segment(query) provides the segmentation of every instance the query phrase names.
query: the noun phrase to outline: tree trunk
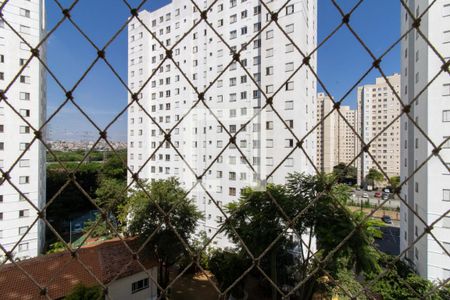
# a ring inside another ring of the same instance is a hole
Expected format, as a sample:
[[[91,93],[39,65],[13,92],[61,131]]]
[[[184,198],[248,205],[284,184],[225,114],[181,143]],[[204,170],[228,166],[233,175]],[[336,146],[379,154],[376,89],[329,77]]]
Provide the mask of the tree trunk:
[[[277,255],[276,251],[272,250],[270,256],[270,269],[271,279],[273,282],[273,283],[277,284],[277,265],[276,258],[277,260],[276,253]],[[277,300],[278,293],[277,292],[276,288],[273,286],[272,287],[272,300]]]

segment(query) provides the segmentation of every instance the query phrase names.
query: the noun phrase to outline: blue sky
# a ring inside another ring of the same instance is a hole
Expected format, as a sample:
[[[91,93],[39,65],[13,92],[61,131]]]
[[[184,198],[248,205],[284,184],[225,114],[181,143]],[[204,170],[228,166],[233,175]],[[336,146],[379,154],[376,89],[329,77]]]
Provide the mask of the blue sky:
[[[328,89],[336,99],[340,99],[371,65],[371,58],[354,37],[347,28],[343,27],[318,50],[318,74]],[[100,127],[106,126],[110,120],[116,116],[126,104],[127,92],[103,61],[99,61],[75,91],[74,96],[76,101]],[[96,51],[74,28],[67,20],[49,39],[47,47],[47,64],[67,89],[71,89],[96,56]],[[400,36],[400,2],[393,0],[365,0],[353,14],[350,23],[375,55],[379,55]],[[80,0],[72,12],[72,18],[97,46],[102,47],[129,17],[129,8],[120,0]],[[97,131],[76,109],[72,104],[60,111],[50,124],[50,138],[55,139],[93,139],[97,137]],[[322,41],[340,22],[341,16],[330,0],[318,0],[318,42]],[[122,78],[126,81],[127,71],[127,34],[125,29],[109,47],[106,52],[108,60],[114,67]],[[58,87],[54,80],[48,77],[48,116],[65,100],[63,91]],[[398,72],[400,60],[399,47],[395,47],[383,60],[382,67],[387,74]],[[109,135],[112,140],[126,140],[126,115],[124,115],[109,129]],[[47,28],[51,29],[63,15],[53,1],[47,1]],[[151,0],[143,7],[152,11],[169,2],[165,0]],[[340,0],[339,3],[346,12],[358,1],[355,0]],[[354,89],[343,103],[355,107],[356,94]],[[363,81],[363,83],[373,82],[379,73],[373,70]],[[60,1],[64,5],[70,5],[71,1]],[[141,1],[134,0],[129,3],[135,5]]]

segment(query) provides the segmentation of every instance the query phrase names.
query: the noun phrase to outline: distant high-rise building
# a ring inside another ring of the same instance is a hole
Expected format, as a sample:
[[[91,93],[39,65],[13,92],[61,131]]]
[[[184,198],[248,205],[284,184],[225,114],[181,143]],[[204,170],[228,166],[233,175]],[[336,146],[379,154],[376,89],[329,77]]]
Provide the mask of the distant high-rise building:
[[[259,31],[270,21],[270,16],[258,0],[236,1],[218,1],[207,13],[208,20],[231,48],[204,22],[200,22],[183,40],[179,41],[194,23],[201,19],[199,11],[190,2],[175,0],[154,12],[140,11],[140,18],[161,42],[154,39],[138,21],[133,19],[129,25],[129,63],[128,80],[131,90],[135,92],[140,105],[134,103],[130,106],[128,116],[128,164],[134,172],[140,172],[140,177],[154,180],[176,176],[188,190],[198,181],[195,174],[200,175],[204,186],[219,206],[238,200],[241,189],[247,186],[259,186],[258,179],[271,175],[269,181],[284,184],[287,174],[297,171],[313,173],[314,169],[305,152],[314,163],[316,151],[314,132],[302,139],[316,122],[315,113],[316,82],[311,71],[305,66],[296,72],[302,61],[301,55],[293,44],[273,22],[258,36]],[[289,37],[298,44],[304,53],[312,53],[316,46],[317,1],[295,1],[282,8],[278,16],[278,22]],[[198,186],[188,195],[194,199],[205,216],[199,227],[211,237],[218,230],[218,223],[225,218],[204,189]],[[278,111],[283,122],[269,105],[260,114],[256,114],[266,103],[266,98],[262,95],[261,90],[269,97],[273,97],[273,107]],[[274,11],[280,9],[286,2],[279,0],[267,2],[268,7]],[[165,58],[167,53],[159,42],[170,49],[175,62]],[[233,61],[233,53],[246,46],[239,56],[240,63]],[[311,54],[310,66],[316,69],[316,54]],[[222,245],[227,242],[219,235],[213,242]],[[164,137],[169,131],[171,144],[180,152],[178,154]],[[201,6],[202,11],[211,5],[212,1],[204,1]],[[144,89],[140,90],[151,73],[155,73]],[[236,144],[230,144],[230,135],[236,135]],[[197,94],[194,87],[200,92],[205,92],[204,99]],[[303,141],[298,146],[293,134]],[[210,108],[214,115],[206,108],[202,101]]]
[[[415,30],[410,31],[401,42],[401,69],[402,75],[401,90],[402,100],[405,105],[411,104],[409,115],[411,119],[404,114],[401,119],[401,180],[409,179],[402,188],[402,197],[414,211],[410,210],[405,204],[401,203],[400,242],[400,251],[406,251],[406,257],[420,275],[431,280],[447,280],[450,276],[450,258],[437,241],[450,253],[450,215],[446,212],[450,211],[450,174],[447,169],[450,164],[450,141],[446,142],[439,153],[444,163],[436,155],[428,160],[434,148],[433,143],[438,146],[450,137],[450,75],[444,71],[437,76],[445,62],[435,52],[435,48],[448,63],[450,56],[450,0],[435,1],[413,0],[407,2],[410,10],[418,18],[426,9],[427,11],[420,19],[420,29],[427,41]],[[405,33],[413,27],[414,19],[402,7],[401,18],[401,33]],[[430,225],[447,213],[440,221],[434,224],[431,234],[426,234],[419,239],[425,229],[425,224]]]
[[[378,163],[383,171],[390,177],[395,176],[399,176],[400,172],[400,120],[398,117],[401,113],[399,100],[392,90],[393,87],[398,96],[400,93],[400,74],[395,74],[387,77],[392,89],[383,77],[376,78],[375,84],[369,84],[358,87],[357,93],[358,109],[358,132],[363,140],[366,144],[370,143],[369,151],[372,157],[367,153],[362,153],[358,159],[358,183],[364,183],[365,177],[372,167],[380,171],[374,160]],[[357,146],[358,154],[361,150],[361,141],[358,139]]]
[[[0,167],[5,172],[12,170],[9,174],[11,182],[4,180],[0,187],[0,244],[8,251],[12,251],[14,258],[19,259],[37,256],[42,249],[45,237],[43,224],[41,220],[36,221],[37,215],[36,208],[41,209],[45,203],[45,148],[38,139],[33,142],[35,136],[31,126],[38,130],[43,123],[46,115],[46,90],[44,69],[38,59],[34,58],[28,62],[31,55],[30,46],[34,47],[39,44],[44,35],[45,27],[44,0],[18,0],[8,2],[2,10],[3,16],[0,20],[0,90],[4,91],[8,102],[13,108],[0,100]],[[41,59],[45,60],[45,48],[42,44],[39,49]],[[11,26],[22,36],[23,40],[9,27]],[[19,72],[21,72],[12,85],[8,86]],[[5,254],[0,250],[0,257]]]
[[[321,124],[316,128],[317,134],[317,167],[319,171],[328,173],[333,171],[333,167],[340,163],[351,164],[356,164],[355,159],[357,155],[356,150],[356,136],[352,128],[356,129],[356,110],[352,110],[349,106],[341,106],[340,109],[342,116],[335,110],[331,113],[333,109],[334,105],[330,98],[323,93],[318,93],[317,100],[317,122]]]

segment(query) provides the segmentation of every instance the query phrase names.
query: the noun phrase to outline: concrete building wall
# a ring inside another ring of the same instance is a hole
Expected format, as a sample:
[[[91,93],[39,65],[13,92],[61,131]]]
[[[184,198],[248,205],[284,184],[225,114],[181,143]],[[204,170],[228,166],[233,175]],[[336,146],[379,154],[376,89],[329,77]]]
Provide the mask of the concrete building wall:
[[[436,157],[431,158],[423,167],[419,167],[432,153],[434,147],[429,140],[433,141],[436,146],[442,143],[450,134],[450,123],[446,116],[446,111],[450,111],[450,79],[447,73],[443,73],[434,80],[432,84],[425,88],[440,70],[443,62],[429,46],[427,42],[412,30],[401,43],[402,99],[404,103],[411,103],[410,119],[403,115],[401,122],[401,140],[402,144],[401,175],[401,180],[410,179],[402,188],[402,195],[412,209],[401,203],[401,251],[406,251],[406,257],[416,269],[420,275],[431,280],[446,279],[450,276],[450,258],[432,236],[427,234],[419,240],[418,237],[424,232],[425,226],[418,216],[428,224],[432,224],[444,213],[450,209],[450,175],[443,163]],[[450,1],[445,0],[435,2],[426,14],[422,17],[420,29],[427,38],[438,50],[445,60],[449,61],[450,55]],[[450,226],[450,217],[446,216],[434,225],[432,233],[448,252],[450,248],[449,230]],[[416,0],[407,2],[411,11],[418,17],[430,5],[432,1]],[[413,20],[403,8],[401,13],[402,25],[402,32],[406,32],[412,25]],[[445,163],[450,162],[450,143],[446,142],[440,154]],[[412,119],[419,125],[423,133],[415,126]]]
[[[365,143],[371,142],[369,150],[373,158],[366,153],[361,154],[358,160],[358,182],[362,183],[365,177],[371,168],[379,169],[374,161],[378,162],[382,170],[390,177],[395,176],[399,176],[400,172],[400,121],[399,117],[401,104],[392,90],[393,87],[398,96],[400,89],[400,74],[395,74],[387,77],[392,87],[392,89],[383,77],[376,78],[376,83],[358,87],[357,91],[358,111],[358,131]],[[358,154],[361,150],[361,142],[357,142]]]
[[[34,137],[34,132],[25,120],[37,130],[44,123],[46,111],[46,93],[44,69],[37,59],[33,59],[24,69],[20,76],[11,87],[6,87],[26,63],[31,55],[30,49],[5,23],[0,21],[0,74],[0,90],[5,90],[8,101],[21,116],[17,116],[6,103],[0,101],[0,125],[4,127],[0,133],[0,163],[3,171],[7,171],[14,166],[10,174],[12,184],[5,182],[0,187],[0,244],[10,252],[31,225],[30,233],[25,235],[13,252],[17,260],[38,255],[43,245],[44,239],[44,228],[41,222],[34,223],[37,216],[35,207],[42,208],[45,202],[45,149],[40,142],[36,141],[28,148]],[[39,43],[45,30],[45,9],[43,0],[17,0],[8,2],[2,11],[7,22],[33,47]],[[45,46],[40,46],[40,56],[45,60]],[[25,201],[24,197],[31,201],[32,205]],[[17,159],[23,153],[21,159],[15,164]],[[19,195],[18,189],[24,194]]]
[[[156,284],[153,280],[148,277],[147,273],[142,272],[113,281],[108,287],[108,291],[110,298],[115,299],[143,300],[150,300],[157,299],[157,288]],[[133,290],[133,284],[141,280],[145,280],[148,279],[148,287],[138,290]],[[154,267],[148,271],[156,282],[157,278],[157,267]],[[108,300],[108,297],[104,298]]]
[[[285,35],[273,24],[264,30],[258,38],[250,40],[270,19],[259,1],[218,1],[208,13],[208,20],[233,49],[229,49],[203,21],[182,41],[176,42],[200,17],[199,12],[189,2],[176,0],[153,12],[141,11],[140,16],[145,23],[168,48],[178,43],[173,49],[173,57],[185,75],[181,73],[170,60],[163,61],[165,51],[144,29],[138,22],[132,21],[129,27],[129,85],[133,91],[138,92],[140,107],[136,104],[130,105],[128,117],[128,163],[135,173],[140,170],[141,177],[153,180],[176,176],[188,190],[197,182],[196,174],[201,175],[204,186],[220,206],[239,199],[240,190],[248,185],[264,189],[265,179],[269,175],[269,181],[284,183],[287,174],[296,171],[311,173],[315,170],[309,160],[315,163],[316,147],[315,132],[304,139],[303,146],[310,159],[298,147],[285,161],[284,158],[297,146],[293,133],[301,140],[315,124],[316,94],[316,83],[311,72],[304,67],[297,71],[301,61],[301,56]],[[302,51],[311,53],[316,45],[317,1],[294,1],[280,11],[278,22],[287,33],[298,45],[302,45]],[[223,216],[212,200],[201,187],[197,185],[190,194],[206,217],[198,227],[212,237],[215,233]],[[213,86],[206,91],[204,103],[199,102],[188,115],[184,116],[199,98],[192,85],[186,80],[186,76],[201,93],[211,82]],[[238,63],[232,63],[232,53],[251,40],[245,50],[240,53],[240,59],[246,66],[247,74]],[[285,122],[280,121],[271,107],[257,113],[266,102],[261,90],[269,97],[273,97],[273,105]],[[177,128],[171,131],[171,139],[179,154],[167,143],[159,146],[164,137],[163,130],[167,132],[177,124]],[[245,123],[246,127],[236,135],[236,145],[228,146],[229,136],[237,133]],[[277,0],[266,4],[273,10],[282,6],[284,2]],[[138,90],[153,71],[157,73],[143,90]],[[223,237],[219,236],[213,241],[219,245],[228,243]],[[311,67],[316,69],[316,54],[310,60]],[[200,8],[205,9],[212,1],[207,1]],[[212,110],[214,114],[209,113],[204,104]],[[148,114],[155,120],[150,122]]]
[[[353,164],[356,156],[356,136],[352,128],[356,129],[356,110],[352,110],[349,106],[341,106],[340,110],[342,117],[336,110],[332,112],[334,105],[330,98],[323,93],[318,93],[317,100],[317,123],[320,123],[316,130],[317,134],[317,158],[316,162],[319,171],[329,173],[333,171],[333,167],[340,163]]]

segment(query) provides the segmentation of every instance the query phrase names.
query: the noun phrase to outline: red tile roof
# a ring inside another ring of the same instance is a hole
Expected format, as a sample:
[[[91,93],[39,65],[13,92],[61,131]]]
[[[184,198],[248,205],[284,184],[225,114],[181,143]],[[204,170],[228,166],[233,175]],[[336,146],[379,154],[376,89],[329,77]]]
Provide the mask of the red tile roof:
[[[42,287],[46,287],[48,296],[53,299],[57,299],[63,297],[69,293],[76,284],[81,283],[87,286],[100,285],[94,276],[105,285],[117,276],[117,278],[122,278],[143,271],[142,267],[135,261],[132,261],[133,256],[119,239],[113,239],[99,244],[83,247],[77,252],[80,263],[77,259],[72,257],[68,251],[46,255],[19,262],[17,266],[10,263],[0,267],[0,300],[14,300],[45,299],[47,298],[40,294],[40,290],[33,280]],[[140,257],[140,262],[148,269],[156,265],[155,260],[149,257],[145,258]],[[128,239],[127,243],[132,249],[136,249],[137,241]],[[31,279],[22,272],[20,268],[24,269],[34,279]],[[81,263],[85,265],[88,270],[85,269]],[[126,264],[130,264],[124,269],[123,269]]]

